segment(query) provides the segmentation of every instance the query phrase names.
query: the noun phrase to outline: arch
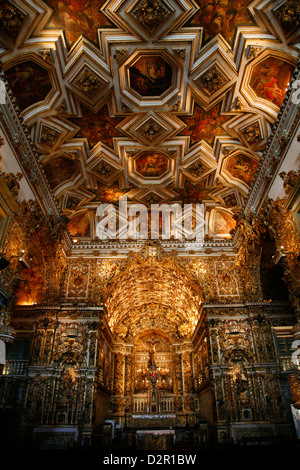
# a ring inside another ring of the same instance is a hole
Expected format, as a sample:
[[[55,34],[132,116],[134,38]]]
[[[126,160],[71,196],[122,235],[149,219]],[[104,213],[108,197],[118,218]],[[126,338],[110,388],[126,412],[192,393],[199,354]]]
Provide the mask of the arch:
[[[152,330],[162,331],[178,340],[191,337],[199,319],[199,309],[202,299],[200,284],[173,259],[169,256],[163,255],[163,261],[157,257],[138,255],[130,260],[127,265],[122,267],[109,284],[104,302],[107,310],[107,320],[112,331],[121,341],[130,342],[143,331]]]

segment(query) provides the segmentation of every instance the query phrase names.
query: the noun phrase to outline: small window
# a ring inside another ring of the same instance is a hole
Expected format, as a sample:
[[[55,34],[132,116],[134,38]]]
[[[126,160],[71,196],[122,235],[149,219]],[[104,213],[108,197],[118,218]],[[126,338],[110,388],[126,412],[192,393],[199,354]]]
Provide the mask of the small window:
[[[293,352],[291,348],[293,341],[293,336],[291,335],[283,335],[281,336],[277,335],[276,338],[277,345],[277,349],[278,355],[283,356],[290,356],[292,353]]]
[[[25,360],[28,358],[29,348],[29,340],[25,339],[16,340],[12,343],[8,345],[7,352],[7,360]]]

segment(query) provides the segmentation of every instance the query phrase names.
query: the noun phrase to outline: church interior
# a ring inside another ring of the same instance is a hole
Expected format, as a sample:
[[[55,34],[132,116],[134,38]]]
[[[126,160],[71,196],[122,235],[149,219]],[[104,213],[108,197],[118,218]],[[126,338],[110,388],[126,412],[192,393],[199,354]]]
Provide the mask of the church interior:
[[[300,183],[300,6],[297,0],[18,0],[2,0],[0,6],[0,440],[6,447],[33,449],[68,449],[73,448],[159,450],[229,446],[271,446],[300,440]],[[120,208],[120,200],[126,202],[127,220]],[[182,217],[184,207],[190,208],[189,217]]]

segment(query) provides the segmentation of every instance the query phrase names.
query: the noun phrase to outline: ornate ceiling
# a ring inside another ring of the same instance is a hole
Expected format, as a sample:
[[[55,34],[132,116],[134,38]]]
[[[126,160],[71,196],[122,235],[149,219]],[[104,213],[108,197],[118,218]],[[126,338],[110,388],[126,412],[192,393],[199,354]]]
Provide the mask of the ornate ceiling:
[[[0,7],[1,60],[8,80],[36,148],[46,176],[61,209],[70,218],[69,231],[73,237],[95,238],[95,213],[100,202],[117,203],[120,195],[126,195],[129,201],[147,204],[167,202],[204,203],[209,224],[208,235],[219,238],[228,238],[235,225],[234,214],[242,208],[261,160],[262,153],[282,102],[298,57],[297,42],[299,38],[299,6],[296,1],[240,0],[153,0],[119,1],[87,0],[49,1],[3,0]]]
[[[163,261],[156,257],[136,255],[127,260],[124,264],[120,273],[116,274],[107,289],[105,304],[107,311],[107,320],[112,331],[119,340],[126,341],[131,341],[143,331],[159,331],[170,337],[180,340],[190,338],[199,320],[199,310],[202,298],[201,286],[197,280],[170,257],[164,257]]]

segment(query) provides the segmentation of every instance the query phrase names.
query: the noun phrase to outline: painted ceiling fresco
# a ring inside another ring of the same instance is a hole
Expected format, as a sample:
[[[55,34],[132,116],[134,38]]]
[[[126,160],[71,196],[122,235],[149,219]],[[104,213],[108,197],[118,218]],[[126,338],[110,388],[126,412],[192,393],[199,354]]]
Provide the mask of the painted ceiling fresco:
[[[256,171],[258,167],[258,162],[252,158],[246,155],[240,154],[228,158],[227,165],[226,167],[228,172],[234,177],[250,186],[251,183],[255,175]]]
[[[293,69],[292,65],[282,60],[273,57],[269,57],[260,62],[254,67],[250,82],[250,86],[258,96],[270,101],[279,106],[282,104],[286,91],[288,85],[290,81]]]
[[[68,0],[63,2],[60,0],[47,0],[47,2],[53,10],[53,14],[47,26],[50,29],[61,29],[65,34],[68,44],[72,45],[82,34],[92,41],[97,42],[98,28],[106,26],[111,26],[111,24],[100,10],[106,0]]]
[[[156,152],[146,151],[141,154],[135,161],[136,167],[136,171],[143,176],[148,177],[156,177],[160,176],[167,171],[168,167],[168,158],[161,153]]]
[[[228,42],[232,42],[236,31],[236,27],[240,25],[254,25],[251,15],[246,7],[250,3],[249,0],[213,0],[208,2],[204,0],[197,0],[197,3],[199,10],[190,21],[188,24],[191,26],[196,26],[203,27],[204,31],[204,40],[207,41],[220,32]]]
[[[71,235],[77,237],[85,237],[90,235],[90,221],[89,214],[88,212],[84,212],[77,215],[75,215],[68,223],[68,228]]]
[[[172,81],[172,68],[162,57],[155,55],[153,56],[143,56],[138,59],[136,63],[129,68],[130,86],[143,97],[150,96],[160,96],[171,87]]]
[[[51,187],[54,188],[60,184],[70,179],[74,176],[79,173],[79,167],[77,162],[67,157],[58,157],[48,162],[50,163],[45,164],[45,171],[49,182]]]
[[[111,203],[117,205],[120,197],[126,196],[129,202],[146,204],[179,202],[204,204],[209,222],[209,234],[218,238],[229,238],[235,225],[234,213],[241,211],[259,168],[264,149],[281,106],[298,58],[299,28],[299,6],[296,0],[211,0],[189,0],[184,3],[178,0],[124,0],[117,2],[110,0],[46,0],[5,0],[0,7],[0,58],[10,86],[33,141],[50,186],[62,211],[69,219],[69,230],[71,237],[94,237],[93,223],[98,203]]]
[[[186,128],[180,134],[190,136],[191,141],[191,145],[204,139],[208,141],[208,142],[212,142],[214,136],[217,135],[225,134],[226,132],[223,127],[222,124],[228,120],[228,116],[222,116],[220,113],[220,107],[221,106],[217,105],[207,111],[196,104],[195,105],[192,116],[186,117],[182,119],[186,125]]]
[[[113,143],[113,138],[122,135],[116,127],[122,120],[122,118],[115,118],[109,116],[108,107],[105,105],[98,113],[94,113],[88,109],[82,106],[82,117],[78,117],[72,121],[80,128],[76,136],[86,138],[89,143],[89,145],[93,147],[95,145],[99,142],[102,142],[111,147]]]
[[[47,70],[31,60],[29,61],[23,62],[11,68],[7,71],[7,76],[12,90],[17,98],[18,106],[22,110],[37,102],[44,100],[52,87],[51,81]]]

